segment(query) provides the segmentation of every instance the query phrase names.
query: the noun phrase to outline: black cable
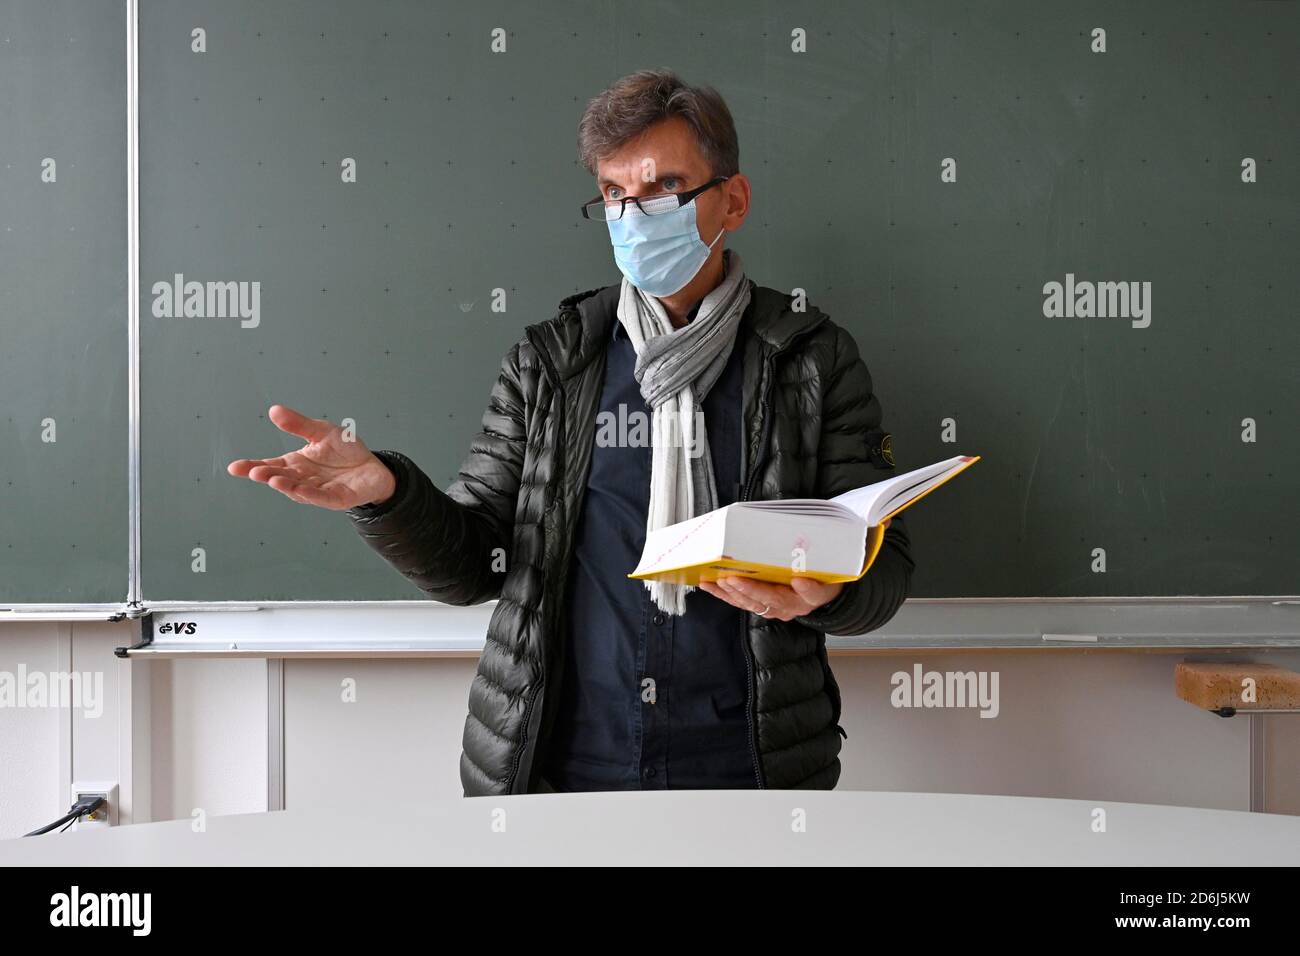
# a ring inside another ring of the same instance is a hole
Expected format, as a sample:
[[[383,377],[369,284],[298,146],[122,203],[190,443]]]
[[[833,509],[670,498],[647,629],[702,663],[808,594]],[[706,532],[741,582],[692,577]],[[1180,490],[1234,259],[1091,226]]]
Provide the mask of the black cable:
[[[52,823],[24,835],[28,837],[45,834],[59,827],[66,822],[75,820],[80,814],[78,813],[70,812]]]
[[[45,834],[65,824],[71,825],[81,817],[90,814],[106,804],[106,799],[102,796],[87,796],[76,802],[72,807],[69,812],[52,823],[24,835],[28,837]]]

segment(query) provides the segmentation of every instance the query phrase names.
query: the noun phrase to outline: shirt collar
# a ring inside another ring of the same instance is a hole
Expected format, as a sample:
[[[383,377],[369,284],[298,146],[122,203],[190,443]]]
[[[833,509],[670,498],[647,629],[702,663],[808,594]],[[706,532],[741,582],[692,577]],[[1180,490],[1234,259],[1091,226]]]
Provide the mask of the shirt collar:
[[[614,325],[613,337],[616,342],[620,337],[627,338],[626,330],[623,326],[622,322],[615,318]],[[692,321],[697,317],[702,300],[688,313],[688,321]]]

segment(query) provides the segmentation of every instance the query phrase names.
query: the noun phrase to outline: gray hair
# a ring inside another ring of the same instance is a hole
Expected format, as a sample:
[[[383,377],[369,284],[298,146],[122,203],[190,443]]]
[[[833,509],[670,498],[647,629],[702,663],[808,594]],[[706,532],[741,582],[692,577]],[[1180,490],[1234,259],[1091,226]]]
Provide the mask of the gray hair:
[[[699,148],[709,163],[713,176],[729,176],[739,172],[739,146],[733,118],[722,96],[713,87],[695,87],[687,85],[670,69],[638,71],[623,77],[588,103],[579,125],[577,154],[586,170],[595,176],[598,161],[605,158],[661,120],[679,115],[692,127]]]

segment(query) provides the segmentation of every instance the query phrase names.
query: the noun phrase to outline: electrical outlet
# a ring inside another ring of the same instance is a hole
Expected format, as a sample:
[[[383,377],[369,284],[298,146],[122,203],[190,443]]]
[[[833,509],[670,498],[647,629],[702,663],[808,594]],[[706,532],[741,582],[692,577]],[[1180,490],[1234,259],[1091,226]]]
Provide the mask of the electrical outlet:
[[[110,828],[118,825],[118,783],[96,782],[75,782],[71,789],[70,807],[84,797],[103,796],[107,802],[92,814],[79,818],[71,829],[78,831]]]

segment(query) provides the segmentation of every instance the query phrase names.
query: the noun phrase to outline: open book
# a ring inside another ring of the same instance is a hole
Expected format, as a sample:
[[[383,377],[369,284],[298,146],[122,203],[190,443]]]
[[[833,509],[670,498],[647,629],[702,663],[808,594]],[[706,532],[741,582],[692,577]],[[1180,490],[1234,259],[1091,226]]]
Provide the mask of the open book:
[[[827,583],[855,581],[865,575],[878,555],[884,536],[883,523],[979,460],[980,456],[959,456],[841,494],[833,499],[789,499],[739,502],[649,533],[640,562],[629,578],[653,579],[693,585],[729,574],[743,574],[758,580],[788,584],[793,576],[810,577]]]

